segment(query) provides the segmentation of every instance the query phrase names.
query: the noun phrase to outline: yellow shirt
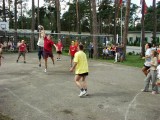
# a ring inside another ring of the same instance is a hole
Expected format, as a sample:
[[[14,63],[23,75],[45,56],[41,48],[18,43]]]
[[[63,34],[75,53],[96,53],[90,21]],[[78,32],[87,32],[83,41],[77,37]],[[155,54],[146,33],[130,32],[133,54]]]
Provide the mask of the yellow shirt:
[[[78,51],[77,53],[76,51],[74,58],[74,62],[78,64],[77,65],[75,69],[75,74],[81,74],[89,72],[88,69],[88,64],[86,54],[82,51]]]

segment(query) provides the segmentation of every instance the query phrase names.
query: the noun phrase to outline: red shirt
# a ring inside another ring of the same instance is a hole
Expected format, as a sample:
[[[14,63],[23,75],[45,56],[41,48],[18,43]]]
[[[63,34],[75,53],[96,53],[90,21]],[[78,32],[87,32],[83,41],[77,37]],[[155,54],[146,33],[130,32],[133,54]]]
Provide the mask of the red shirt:
[[[55,43],[51,40],[47,39],[46,35],[44,38],[44,50],[50,52],[52,52],[52,47],[54,44]]]
[[[26,44],[25,43],[21,43],[19,46],[19,51],[21,52],[25,52],[26,50]]]
[[[74,56],[74,55],[77,51],[77,47],[76,46],[72,46],[72,44],[69,49],[70,51],[70,55],[73,56]]]
[[[56,44],[57,48],[57,51],[61,51],[63,47],[62,43],[58,43]]]

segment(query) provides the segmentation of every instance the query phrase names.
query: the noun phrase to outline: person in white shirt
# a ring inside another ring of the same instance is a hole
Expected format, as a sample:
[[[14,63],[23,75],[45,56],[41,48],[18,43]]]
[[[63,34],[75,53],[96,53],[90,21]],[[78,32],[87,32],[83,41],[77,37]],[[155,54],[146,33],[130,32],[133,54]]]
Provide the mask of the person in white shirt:
[[[158,65],[157,68],[157,80],[156,85],[159,86],[160,86],[160,65]]]
[[[40,25],[39,26],[39,38],[37,43],[38,47],[38,53],[39,63],[39,67],[41,67],[41,58],[43,57],[43,53],[44,41],[44,35],[45,35],[44,31],[44,27]]]
[[[158,66],[157,57],[157,52],[154,50],[152,50],[151,55],[151,62],[149,63],[150,65],[150,69],[147,71],[149,71],[144,81],[145,81],[145,84],[144,89],[140,90],[143,92],[148,92],[149,90],[149,84],[151,80],[152,82],[152,94],[157,94],[158,92],[158,88],[156,84],[157,80],[157,64]]]
[[[142,59],[145,59],[144,65],[142,69],[142,71],[145,75],[146,77],[148,73],[148,71],[149,67],[150,69],[151,63],[150,65],[151,59],[151,49],[152,51],[151,47],[151,43],[146,43],[145,48],[146,48],[145,57],[142,57]]]

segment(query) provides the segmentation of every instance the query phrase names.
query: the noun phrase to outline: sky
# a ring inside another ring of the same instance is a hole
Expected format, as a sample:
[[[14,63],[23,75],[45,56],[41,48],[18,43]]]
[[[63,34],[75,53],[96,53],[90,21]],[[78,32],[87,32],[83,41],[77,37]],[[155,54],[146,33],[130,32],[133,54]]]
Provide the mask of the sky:
[[[131,3],[134,3],[137,4],[138,6],[140,6],[140,0],[131,0]],[[152,5],[152,2],[153,0],[145,0],[146,1],[147,6],[151,6]],[[40,0],[41,2],[40,2],[40,6],[42,6],[44,2],[43,2],[43,0]],[[37,0],[35,0],[35,3],[37,5]],[[157,2],[160,1],[160,0],[156,0]],[[31,0],[29,0],[31,4]],[[65,4],[65,3],[62,3],[62,4]],[[64,0],[67,1],[67,0]],[[123,1],[125,1],[123,0]],[[69,0],[68,0],[69,1]]]
[[[137,4],[138,6],[140,6],[140,0],[131,0],[131,3]],[[148,7],[152,5],[152,2],[153,0],[145,0]],[[66,5],[66,2],[61,3],[61,9],[64,10],[66,7],[65,5]],[[44,0],[40,0],[40,6],[43,6],[44,3]],[[37,6],[38,3],[37,3],[37,0],[35,0],[35,4]],[[32,0],[28,0],[30,4],[31,4],[32,2],[31,2]],[[160,1],[160,0],[156,0],[157,2]],[[69,0],[64,0],[64,1],[69,1]],[[28,5],[31,6],[31,5]],[[123,0],[124,1],[124,0]],[[125,0],[126,1],[126,0]]]
[[[151,6],[152,6],[152,4],[153,0],[145,0],[146,3],[148,7]],[[140,0],[131,0],[131,3],[138,4],[136,5],[140,6]],[[160,1],[160,0],[156,0],[156,2]]]

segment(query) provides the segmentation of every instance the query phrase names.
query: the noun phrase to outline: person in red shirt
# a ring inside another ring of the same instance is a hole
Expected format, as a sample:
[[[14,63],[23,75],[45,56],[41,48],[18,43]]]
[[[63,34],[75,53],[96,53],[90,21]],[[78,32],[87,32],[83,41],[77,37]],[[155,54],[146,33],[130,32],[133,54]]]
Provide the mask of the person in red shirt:
[[[69,49],[69,53],[68,53],[71,57],[70,64],[71,62],[71,68],[72,66],[74,56],[77,51],[77,45],[76,47],[74,41],[72,41],[70,46]]]
[[[79,44],[78,39],[77,41],[76,39],[74,43],[77,48],[78,48]]]
[[[54,57],[52,51],[52,47],[53,45],[56,49],[56,46],[52,40],[52,39],[51,35],[48,35],[44,37],[44,54],[45,66],[45,70],[43,71],[47,72],[47,61],[48,57],[50,57],[54,65]]]
[[[61,60],[61,56],[63,47],[61,40],[60,39],[56,45],[57,49],[56,50],[58,55],[57,58],[57,62],[59,60],[60,61]]]
[[[24,39],[23,41],[22,39],[21,44],[20,43],[18,47],[19,49],[19,53],[17,61],[17,64],[21,55],[22,55],[24,59],[24,63],[26,63],[25,56],[25,54],[27,51],[26,45]]]

